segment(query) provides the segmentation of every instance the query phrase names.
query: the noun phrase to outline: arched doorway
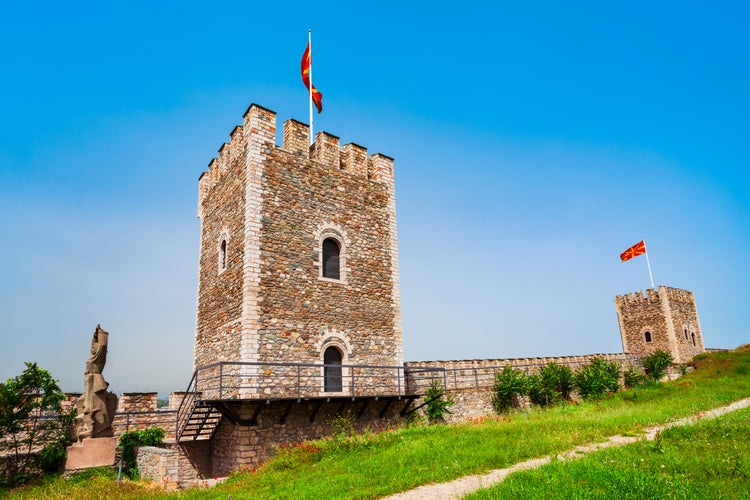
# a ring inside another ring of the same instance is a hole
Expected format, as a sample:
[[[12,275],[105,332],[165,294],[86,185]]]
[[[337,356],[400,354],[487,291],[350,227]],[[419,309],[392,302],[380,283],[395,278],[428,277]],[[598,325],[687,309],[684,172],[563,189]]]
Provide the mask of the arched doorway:
[[[324,352],[324,392],[342,392],[342,354],[336,347],[330,346]]]

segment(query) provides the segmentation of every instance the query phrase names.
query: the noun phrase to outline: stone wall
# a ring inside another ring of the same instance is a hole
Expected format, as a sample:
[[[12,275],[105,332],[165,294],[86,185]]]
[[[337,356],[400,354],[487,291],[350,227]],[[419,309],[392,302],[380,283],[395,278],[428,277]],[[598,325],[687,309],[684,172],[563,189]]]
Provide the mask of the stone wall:
[[[440,381],[456,403],[449,409],[452,413],[446,416],[447,422],[458,422],[473,418],[487,417],[494,414],[491,391],[495,378],[495,374],[501,372],[508,365],[530,375],[538,372],[541,367],[551,363],[567,366],[574,371],[587,364],[595,357],[618,363],[623,370],[635,366],[640,366],[640,358],[625,354],[587,354],[589,355],[550,357],[460,360],[406,362],[406,366],[412,369],[425,368],[445,368],[444,379]]]
[[[203,481],[211,477],[210,472],[210,443],[206,441],[200,441],[191,443],[181,444],[169,443],[156,447],[150,446],[138,447],[136,457],[141,478],[151,480],[169,490],[179,489],[197,486]]]
[[[376,431],[382,430],[404,421],[398,415],[405,402],[390,403],[384,400],[361,401],[341,400],[326,402],[316,408],[317,403],[312,401],[286,404],[271,404],[258,415],[258,426],[239,426],[225,418],[218,428],[212,440],[211,454],[213,465],[212,475],[225,476],[238,469],[257,466],[274,455],[280,448],[292,446],[307,440],[316,439],[352,429],[362,433],[366,428]],[[244,403],[237,412],[242,418],[249,418],[256,409],[251,403]]]
[[[702,335],[693,293],[685,290],[661,286],[657,290],[649,289],[643,292],[622,295],[615,297],[615,306],[618,317],[624,352],[640,356],[646,356],[658,350],[663,350],[672,354],[674,361],[678,363],[687,362],[694,356],[705,351]]]
[[[325,132],[319,132],[313,145],[308,147],[308,126],[290,119],[284,123],[284,142],[282,147],[275,146],[276,113],[252,104],[245,114],[243,124],[235,128],[199,182],[199,212],[201,231],[197,324],[194,362],[196,367],[219,361],[242,362],[321,363],[325,349],[333,347],[340,352],[343,364],[399,366],[403,363],[393,160],[381,154],[367,155],[367,149],[353,143],[340,147],[339,138]],[[321,250],[323,239],[332,238],[339,246],[340,278],[324,277]],[[252,381],[264,377],[264,370],[237,368],[239,377]]]

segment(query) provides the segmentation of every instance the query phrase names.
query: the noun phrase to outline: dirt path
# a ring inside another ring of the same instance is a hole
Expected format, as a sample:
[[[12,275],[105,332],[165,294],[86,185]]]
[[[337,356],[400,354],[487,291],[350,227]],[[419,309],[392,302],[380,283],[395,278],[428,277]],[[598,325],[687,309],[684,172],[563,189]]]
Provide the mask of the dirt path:
[[[517,471],[537,468],[550,462],[554,456],[550,455],[545,457],[532,459],[515,464],[507,468],[494,470],[484,474],[467,476],[445,483],[429,484],[387,497],[383,500],[456,499],[480,489],[489,487],[504,480],[510,474]],[[643,434],[637,437],[613,436],[606,441],[594,444],[582,445],[565,452],[556,455],[558,459],[564,460],[575,458],[590,452],[609,447],[626,445],[642,439],[653,440],[658,432],[670,427],[679,426],[690,424],[702,419],[713,418],[750,406],[750,398],[746,398],[722,407],[699,413],[693,416],[645,429]]]

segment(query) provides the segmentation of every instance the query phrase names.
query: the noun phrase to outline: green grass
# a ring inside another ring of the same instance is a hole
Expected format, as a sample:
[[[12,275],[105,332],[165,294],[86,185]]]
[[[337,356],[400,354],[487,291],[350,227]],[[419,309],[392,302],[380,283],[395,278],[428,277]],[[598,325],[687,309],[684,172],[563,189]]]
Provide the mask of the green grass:
[[[599,441],[616,434],[638,435],[643,428],[693,414],[750,396],[750,346],[735,351],[701,356],[696,362],[697,370],[676,381],[619,393],[601,401],[531,410],[459,425],[413,425],[384,433],[323,440],[285,451],[256,471],[241,473],[214,488],[199,488],[161,497],[188,498],[253,498],[375,498],[432,482],[443,482],[462,476],[505,467],[527,459],[561,452],[580,444]],[[117,484],[110,480],[94,484],[88,492],[68,490],[68,482],[60,479],[14,494],[19,498],[140,498],[157,497],[159,492],[142,482]]]
[[[555,461],[539,469],[513,474],[497,486],[469,495],[467,499],[510,499],[565,498],[588,499],[611,498],[628,499],[663,498],[705,499],[750,499],[750,409],[745,409],[714,420],[702,421],[695,425],[671,428],[663,431],[654,442],[643,441],[623,447],[595,452],[573,461]]]

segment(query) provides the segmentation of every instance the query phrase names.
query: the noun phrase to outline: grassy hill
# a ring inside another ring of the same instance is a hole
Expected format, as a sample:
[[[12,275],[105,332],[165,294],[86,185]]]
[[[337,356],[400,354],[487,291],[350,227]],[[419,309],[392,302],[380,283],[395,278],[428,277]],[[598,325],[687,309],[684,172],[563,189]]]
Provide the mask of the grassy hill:
[[[750,345],[736,350],[702,355],[693,362],[697,370],[679,379],[646,388],[619,392],[598,402],[586,402],[525,411],[453,425],[428,425],[417,423],[381,434],[342,435],[289,448],[259,469],[238,472],[221,485],[167,494],[149,483],[124,481],[118,485],[110,476],[92,475],[72,480],[53,478],[42,484],[0,494],[14,498],[224,498],[376,498],[432,482],[441,482],[511,465],[532,458],[563,452],[581,444],[601,441],[614,434],[638,435],[644,428],[711,409],[750,396]],[[664,432],[658,443],[643,443],[570,462],[552,464],[543,470],[510,476],[507,484],[479,493],[479,498],[585,498],[588,491],[596,498],[630,495],[632,483],[642,484],[641,490],[633,489],[632,498],[643,498],[652,492],[667,491],[678,482],[686,485],[676,497],[700,497],[707,491],[717,494],[712,498],[743,498],[735,493],[750,490],[747,458],[733,460],[732,456],[749,457],[747,410],[709,423]],[[546,483],[550,474],[555,478],[554,487],[540,490],[529,489],[535,483]],[[699,461],[715,465],[700,472]],[[609,470],[616,471],[612,477],[604,477]]]

